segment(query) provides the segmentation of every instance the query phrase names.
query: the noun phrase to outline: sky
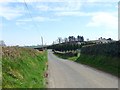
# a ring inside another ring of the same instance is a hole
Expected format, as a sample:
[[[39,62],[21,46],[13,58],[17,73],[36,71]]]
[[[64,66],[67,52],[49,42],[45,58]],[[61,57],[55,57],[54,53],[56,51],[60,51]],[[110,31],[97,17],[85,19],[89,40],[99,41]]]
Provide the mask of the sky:
[[[4,40],[7,46],[8,45],[22,45],[20,46],[29,45],[41,45],[41,37],[43,37],[44,44],[50,45],[51,44],[59,37],[65,38],[66,37],[73,36],[77,37],[78,35],[83,36],[85,40],[89,38],[89,40],[93,40],[97,39],[101,37],[106,38],[111,38],[115,40],[118,40],[118,1],[120,0],[0,0],[0,28],[0,40]]]

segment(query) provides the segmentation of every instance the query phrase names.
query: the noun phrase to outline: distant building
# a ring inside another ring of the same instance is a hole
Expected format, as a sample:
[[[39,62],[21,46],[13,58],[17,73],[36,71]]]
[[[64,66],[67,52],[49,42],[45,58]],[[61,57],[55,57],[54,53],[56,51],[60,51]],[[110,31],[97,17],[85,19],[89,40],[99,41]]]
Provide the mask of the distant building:
[[[101,43],[110,43],[114,41],[115,40],[113,40],[110,38],[106,39],[101,37],[97,40],[91,40],[92,43],[100,44]]]

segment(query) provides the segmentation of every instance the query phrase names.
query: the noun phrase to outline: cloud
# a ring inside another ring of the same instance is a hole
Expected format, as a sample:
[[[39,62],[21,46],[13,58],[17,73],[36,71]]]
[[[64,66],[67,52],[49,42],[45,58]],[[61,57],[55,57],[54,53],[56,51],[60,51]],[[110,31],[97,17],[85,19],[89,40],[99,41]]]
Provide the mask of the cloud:
[[[19,22],[29,22],[33,20],[30,18],[23,18],[16,21]]]
[[[35,16],[37,17],[30,18],[26,18],[18,20],[16,22],[17,25],[25,24],[29,22],[39,22],[52,21],[59,21],[59,19],[54,19],[47,17]]]
[[[32,2],[64,2],[68,0],[25,0],[25,2],[29,2],[27,3]],[[24,0],[0,0],[1,3],[6,2],[24,2]],[[71,0],[69,1],[73,1],[75,0]]]
[[[71,1],[75,1],[88,2],[93,2],[91,3],[100,2],[118,2],[120,0],[25,0],[27,2],[60,2]],[[0,0],[0,2],[24,2],[24,0],[4,0]]]
[[[77,1],[71,0],[67,1],[69,0],[24,0],[28,3],[30,4],[27,5],[30,5],[31,8],[35,10],[42,11],[40,10],[45,11],[69,11],[80,10],[81,5],[80,1],[82,0],[75,0]],[[10,20],[15,19],[24,15],[25,15],[26,10],[24,5],[22,6],[13,7],[12,4],[13,4],[15,5],[16,3],[15,4],[10,2],[24,3],[23,2],[25,1],[23,0],[16,0],[18,1],[14,0],[1,0],[0,3],[1,1],[0,5],[0,9],[1,13],[0,11],[0,16],[6,18],[4,19]],[[29,2],[40,2],[38,3],[29,3]],[[45,2],[46,2],[46,5],[40,3]],[[39,21],[43,20],[44,22],[43,18],[41,19],[39,18]],[[32,11],[31,9],[32,13],[34,13],[33,10]],[[52,4],[52,5],[49,4],[53,3]],[[57,2],[59,3],[54,3]]]
[[[66,0],[61,0],[64,2],[47,2],[47,4],[43,4],[39,3],[37,4],[36,8],[43,11],[69,11],[80,10],[81,6],[82,5],[80,1],[82,0],[75,0],[77,1],[69,0],[70,1]],[[51,4],[52,4],[52,5],[51,6]]]
[[[36,16],[38,17],[33,17],[33,20],[38,22],[49,21],[51,19],[47,17]]]
[[[97,0],[99,1],[95,0],[85,0],[87,1],[83,0],[25,0],[25,1],[30,4],[27,4],[32,6],[30,7],[35,9],[33,10],[44,11],[55,11],[54,14],[54,15],[61,16],[82,16],[86,15],[84,16],[88,15],[88,14],[81,12],[80,11],[83,4],[86,4],[86,2],[92,3],[103,2],[109,2],[108,1],[109,0]],[[25,9],[24,5],[20,7],[21,6],[15,7],[10,7],[10,5],[3,5],[1,4],[0,7],[0,16],[4,17],[5,18],[8,20],[10,20],[14,19],[23,15],[25,15],[25,10],[23,9]],[[0,0],[1,3],[5,3],[7,4],[8,3],[15,2],[24,3],[24,0],[4,0]],[[35,3],[29,3],[30,2],[37,2]],[[112,1],[109,1],[110,2],[112,2]],[[114,2],[115,2],[114,0],[113,3]],[[44,4],[45,3],[47,4]],[[32,12],[33,14],[33,11]]]
[[[116,40],[118,40],[118,19],[117,15],[114,14],[116,13],[111,14],[113,13],[102,12],[98,12],[100,13],[95,13],[97,14],[93,15],[90,21],[86,26],[88,27],[92,27],[92,28],[96,27],[99,28],[103,28],[104,32],[102,35],[106,38],[110,37]]]
[[[111,3],[115,2],[119,2],[119,0],[86,0],[86,2],[96,3],[100,2],[107,3],[111,2]]]
[[[86,25],[89,27],[99,27],[103,26],[107,28],[113,29],[117,29],[118,24],[118,20],[117,16],[114,16],[114,14],[105,12],[100,12],[95,14],[94,14],[91,19],[91,21]]]
[[[19,26],[27,24],[25,22],[17,21],[16,24],[17,25]]]
[[[2,5],[0,5],[0,16],[6,18],[4,19],[10,20],[14,19],[23,15],[24,11],[24,8],[22,7],[18,7],[20,6],[14,7],[15,8],[8,6],[10,5],[4,4]]]
[[[51,8],[49,6],[45,5],[37,5],[36,8],[42,11],[47,11]]]
[[[77,1],[83,2],[85,0],[25,0],[25,1],[26,2],[30,3],[29,2],[31,3],[32,2],[79,2]],[[24,2],[24,1],[24,0],[4,0],[0,0],[0,3],[9,2]]]
[[[56,12],[55,15],[58,16],[90,16],[94,13],[89,13],[76,11],[71,11],[73,12]]]
[[[117,17],[118,13],[116,12],[58,12],[56,13],[55,14],[55,15],[60,16],[78,16],[87,17],[91,18],[89,22],[88,22],[86,26],[89,27],[101,27],[99,28],[103,27],[107,29],[105,30],[112,30],[113,33],[113,31],[118,29],[118,15]]]

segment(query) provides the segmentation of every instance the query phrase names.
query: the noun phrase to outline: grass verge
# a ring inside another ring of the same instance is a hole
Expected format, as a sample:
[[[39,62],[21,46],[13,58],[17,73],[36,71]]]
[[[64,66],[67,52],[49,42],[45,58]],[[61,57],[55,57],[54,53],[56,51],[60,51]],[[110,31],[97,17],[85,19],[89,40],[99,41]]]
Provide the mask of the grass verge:
[[[61,58],[66,59],[73,61],[77,60],[78,56],[77,57],[77,53],[71,53],[73,52],[65,53],[60,53],[54,52],[55,55]]]
[[[120,77],[120,61],[118,57],[105,56],[101,55],[83,55],[83,54],[78,57],[76,55],[72,55],[63,53],[54,53],[55,55],[61,58],[71,60],[76,62],[79,63],[87,65],[102,71],[109,73],[118,77]]]
[[[44,79],[44,74],[46,70],[47,66],[46,68],[47,57],[47,53],[46,51],[42,52],[37,51],[33,49],[24,48],[16,47],[3,47],[2,50],[3,50],[2,61],[2,76],[3,80],[2,81],[2,88],[45,88],[46,86],[45,81],[46,83],[45,77]]]
[[[106,72],[116,76],[118,77],[119,75],[120,70],[120,66],[118,65],[120,62],[119,58],[117,57],[104,56],[98,55],[97,56],[93,55],[81,55],[76,61],[76,62],[81,63],[87,65],[88,65],[95,68]]]

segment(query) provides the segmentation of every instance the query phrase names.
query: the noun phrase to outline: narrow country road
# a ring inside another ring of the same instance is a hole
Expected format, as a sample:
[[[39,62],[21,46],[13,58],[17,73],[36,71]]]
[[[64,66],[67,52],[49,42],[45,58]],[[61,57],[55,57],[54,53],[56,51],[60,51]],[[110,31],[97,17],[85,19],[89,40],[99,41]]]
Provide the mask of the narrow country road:
[[[99,71],[90,67],[80,64],[70,61],[62,59],[59,58],[52,54],[52,51],[49,50],[48,53],[48,62],[49,66],[48,73],[49,73],[48,80],[48,88],[118,88],[118,78],[108,74],[101,71]]]

